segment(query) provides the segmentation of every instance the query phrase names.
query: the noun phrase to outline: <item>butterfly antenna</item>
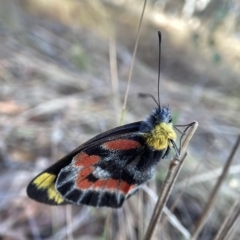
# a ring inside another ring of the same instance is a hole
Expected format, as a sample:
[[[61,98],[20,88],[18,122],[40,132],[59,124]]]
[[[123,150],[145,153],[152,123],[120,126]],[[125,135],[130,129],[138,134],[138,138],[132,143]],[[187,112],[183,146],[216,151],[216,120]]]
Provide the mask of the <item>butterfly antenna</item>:
[[[159,59],[158,74],[158,100],[155,99],[153,95],[149,94],[141,93],[138,94],[138,96],[144,98],[148,97],[152,98],[157,105],[159,109],[161,109],[160,100],[160,73],[161,57],[161,33],[162,32],[158,31],[159,43]]]
[[[158,31],[159,43],[159,59],[158,74],[158,105],[160,109],[160,74],[161,60],[161,33],[162,32]]]
[[[138,93],[138,96],[142,98],[148,98],[148,97],[152,98],[159,108],[160,108],[160,106],[156,99],[155,98],[152,94],[144,93]]]

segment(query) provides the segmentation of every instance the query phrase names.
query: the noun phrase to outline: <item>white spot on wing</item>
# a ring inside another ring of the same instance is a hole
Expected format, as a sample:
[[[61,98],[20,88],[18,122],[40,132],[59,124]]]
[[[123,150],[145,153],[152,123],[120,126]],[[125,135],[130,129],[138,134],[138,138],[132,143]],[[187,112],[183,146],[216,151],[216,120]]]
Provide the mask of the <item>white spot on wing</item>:
[[[111,177],[111,174],[106,170],[101,169],[103,168],[97,167],[96,167],[94,171],[92,173],[96,178],[103,179],[107,179]]]

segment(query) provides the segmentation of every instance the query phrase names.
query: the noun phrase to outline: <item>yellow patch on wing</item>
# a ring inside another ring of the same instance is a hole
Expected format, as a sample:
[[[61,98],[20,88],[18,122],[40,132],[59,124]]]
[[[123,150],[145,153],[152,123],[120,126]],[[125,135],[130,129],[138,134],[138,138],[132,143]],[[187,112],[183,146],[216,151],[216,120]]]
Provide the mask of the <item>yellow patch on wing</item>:
[[[56,191],[54,184],[54,180],[56,179],[56,175],[48,173],[44,172],[46,173],[44,173],[40,175],[35,179],[34,179],[33,183],[37,188],[38,189],[43,190],[47,190],[47,194],[49,199],[52,200],[58,204],[61,204],[64,200],[60,194]]]
[[[167,148],[170,143],[169,140],[176,140],[177,136],[175,132],[171,123],[167,123],[163,122],[165,123],[159,123],[151,132],[146,134],[146,142],[148,145],[149,146],[157,150],[162,150]]]

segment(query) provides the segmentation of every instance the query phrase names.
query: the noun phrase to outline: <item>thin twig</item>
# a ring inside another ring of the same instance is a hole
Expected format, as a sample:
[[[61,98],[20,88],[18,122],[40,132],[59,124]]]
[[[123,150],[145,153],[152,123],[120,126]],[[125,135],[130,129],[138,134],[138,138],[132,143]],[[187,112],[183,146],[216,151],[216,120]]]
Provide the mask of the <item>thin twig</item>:
[[[27,215],[30,228],[31,232],[32,232],[32,236],[33,240],[42,240],[38,225],[37,225],[35,217],[32,216],[29,211],[27,211]]]
[[[136,41],[134,49],[133,55],[129,72],[128,80],[127,84],[127,88],[125,94],[124,101],[122,109],[120,124],[122,124],[123,123],[124,115],[126,107],[127,101],[130,85],[131,80],[132,76],[133,66],[134,66],[135,58],[137,50],[138,44],[142,22],[146,6],[147,0],[145,0],[144,3],[142,12],[138,28],[137,34]]]
[[[223,234],[220,239],[223,240],[227,240],[229,235],[232,231],[240,217],[240,207],[235,214],[233,218],[228,225],[228,226]]]
[[[71,219],[72,224],[61,228],[55,233],[48,238],[46,238],[46,240],[59,239],[57,240],[63,239],[67,239],[67,235],[71,230],[71,233],[85,225],[90,224],[94,224],[95,221],[99,220],[99,217],[97,218],[92,217],[90,220],[89,216],[88,218],[90,209],[88,208],[83,208],[78,214]]]
[[[117,54],[116,45],[115,32],[113,29],[109,34],[109,54],[110,70],[112,86],[113,98],[114,105],[116,113],[116,117],[117,116],[119,115],[117,114],[120,106],[119,89],[118,71],[117,66]],[[118,120],[118,117],[117,118]]]
[[[109,211],[107,211],[107,213],[104,225],[103,239],[107,239],[109,238],[111,239],[112,232],[111,231],[113,224],[111,220],[112,216],[112,212],[115,210],[109,209]]]
[[[240,145],[240,135],[239,135],[237,140],[223,169],[222,173],[217,182],[209,198],[209,201],[205,207],[202,213],[202,214],[198,220],[195,225],[195,228],[192,234],[191,239],[191,240],[195,240],[202,229],[206,221],[215,202],[217,194],[226,176],[234,158]]]
[[[229,211],[229,212],[225,218],[223,222],[218,230],[218,231],[214,239],[215,240],[219,240],[223,239],[222,237],[224,233],[228,227],[227,225],[235,209],[239,203],[240,202],[240,198],[237,198]]]
[[[164,207],[170,195],[172,189],[174,185],[174,174],[176,170],[176,168],[179,162],[179,159],[174,158],[171,162],[169,168],[166,178],[163,184],[162,189],[160,194],[156,205],[155,206],[152,217],[145,236],[144,240],[148,240],[152,237],[156,226],[158,221],[161,217],[163,210]],[[183,161],[186,156],[186,153],[183,158],[183,159],[180,160]]]
[[[161,216],[163,208],[164,207],[168,197],[169,191],[171,188],[172,179],[174,174],[175,168],[177,166],[178,162],[178,160],[174,159],[171,162],[168,173],[165,180],[163,184],[161,193],[159,196],[157,203],[153,212],[153,215],[151,219],[151,222],[148,229],[145,239],[150,239],[152,236],[154,232],[154,230],[158,220]]]
[[[143,233],[144,225],[144,219],[143,221],[145,214],[144,216],[144,211],[141,210],[144,209],[143,202],[143,191],[139,191],[138,196],[138,206],[139,212],[138,219],[137,224],[138,222],[138,239],[142,239],[143,237],[144,231]]]
[[[134,232],[135,222],[136,222],[132,212],[131,213],[132,208],[130,208],[130,206],[129,202],[126,202],[124,206],[124,212],[125,218],[124,216],[125,220],[124,225],[126,230],[127,238],[133,240],[137,240],[137,237],[135,231]],[[130,213],[132,214],[129,214]]]
[[[190,233],[189,232],[181,223],[176,217],[177,216],[173,215],[171,211],[165,206],[163,210],[166,216],[167,215],[169,217],[169,221],[171,225],[175,227],[178,231],[182,233],[185,238],[188,239],[190,237]],[[155,204],[157,203],[158,197],[156,193],[150,188],[147,186],[145,185],[142,187],[145,192],[150,196]]]
[[[168,199],[175,182],[182,164],[182,162],[178,167],[179,159],[176,157],[174,157],[170,164],[167,176],[165,180],[160,194],[156,205],[154,210],[147,230],[145,236],[144,240],[149,240],[153,237],[154,231],[158,221],[161,217],[162,211]],[[186,148],[191,138],[196,130],[198,126],[198,122],[196,122],[192,124],[192,125],[189,129],[185,138],[184,139],[182,146],[182,153],[186,151]],[[184,154],[182,161],[183,163],[183,161],[186,156],[186,154]]]
[[[193,122],[186,135],[182,143],[181,154],[183,154],[187,147],[197,128],[198,126],[198,122]]]
[[[67,239],[69,240],[73,240],[72,224],[72,205],[67,205],[66,208],[66,212],[67,228]]]
[[[180,190],[176,197],[174,197],[174,202],[170,208],[171,209],[169,209],[171,213],[174,211],[178,203],[181,198],[182,195],[187,188],[190,184],[191,181],[192,183],[192,179],[196,174],[196,173],[201,165],[202,163],[202,161],[199,161],[197,165],[188,178],[183,183],[182,187],[179,188]],[[166,224],[168,219],[169,219],[169,215],[166,214],[162,221],[161,228],[164,228],[165,224]],[[205,155],[209,152],[210,148],[208,149],[207,149],[203,157],[204,160],[206,157]],[[211,147],[213,147],[212,145]],[[175,186],[176,188],[176,185]]]

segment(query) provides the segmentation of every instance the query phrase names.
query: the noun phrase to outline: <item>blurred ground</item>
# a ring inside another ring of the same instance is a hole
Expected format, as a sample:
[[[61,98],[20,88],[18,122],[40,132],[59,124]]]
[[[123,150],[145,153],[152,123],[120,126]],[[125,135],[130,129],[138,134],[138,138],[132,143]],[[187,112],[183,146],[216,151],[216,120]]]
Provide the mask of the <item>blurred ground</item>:
[[[34,202],[27,198],[25,191],[28,182],[42,170],[96,134],[119,125],[121,108],[126,86],[142,3],[138,1],[117,4],[112,1],[64,1],[60,4],[56,1],[2,1],[0,7],[0,135],[0,238],[5,240],[14,239],[66,239],[69,231],[78,239],[93,239],[106,237],[105,221],[118,214],[118,231],[125,229],[119,239],[138,239],[130,230],[126,230],[126,225],[137,227],[136,219],[142,219],[143,224],[147,224],[151,211],[153,205],[146,206],[142,213],[134,204],[139,196],[134,196],[124,208],[111,215],[108,209],[92,209],[82,206],[73,208],[72,231],[66,228],[67,215],[65,207],[52,208]],[[157,8],[153,1],[149,4],[144,20],[128,100],[125,123],[142,120],[156,104],[150,99],[139,99],[136,95],[140,92],[157,94],[158,46],[157,30],[161,30],[163,36],[161,68],[161,104],[171,106],[175,121],[179,124],[185,124],[197,120],[200,126],[191,143],[189,157],[176,185],[175,193],[181,186],[182,181],[187,178],[199,161],[202,165],[194,177],[198,179],[189,186],[176,212],[186,228],[190,231],[200,212],[217,177],[212,171],[221,167],[227,158],[240,129],[239,69],[240,65],[239,36],[223,27],[213,31],[208,29],[206,21],[201,24],[194,18],[187,20],[172,14],[167,14]],[[239,194],[239,156],[235,161],[227,181],[223,187],[207,228],[203,231],[201,239],[211,239],[233,201]],[[109,55],[114,54],[108,48],[116,46],[119,86],[117,90],[111,85],[115,77],[111,75]],[[152,187],[164,178],[168,161],[162,161]],[[180,239],[166,229],[170,239]],[[125,224],[121,225],[121,219],[130,219]],[[224,25],[231,24],[228,17]],[[239,239],[236,232],[232,239]],[[201,178],[202,173],[206,174]]]

